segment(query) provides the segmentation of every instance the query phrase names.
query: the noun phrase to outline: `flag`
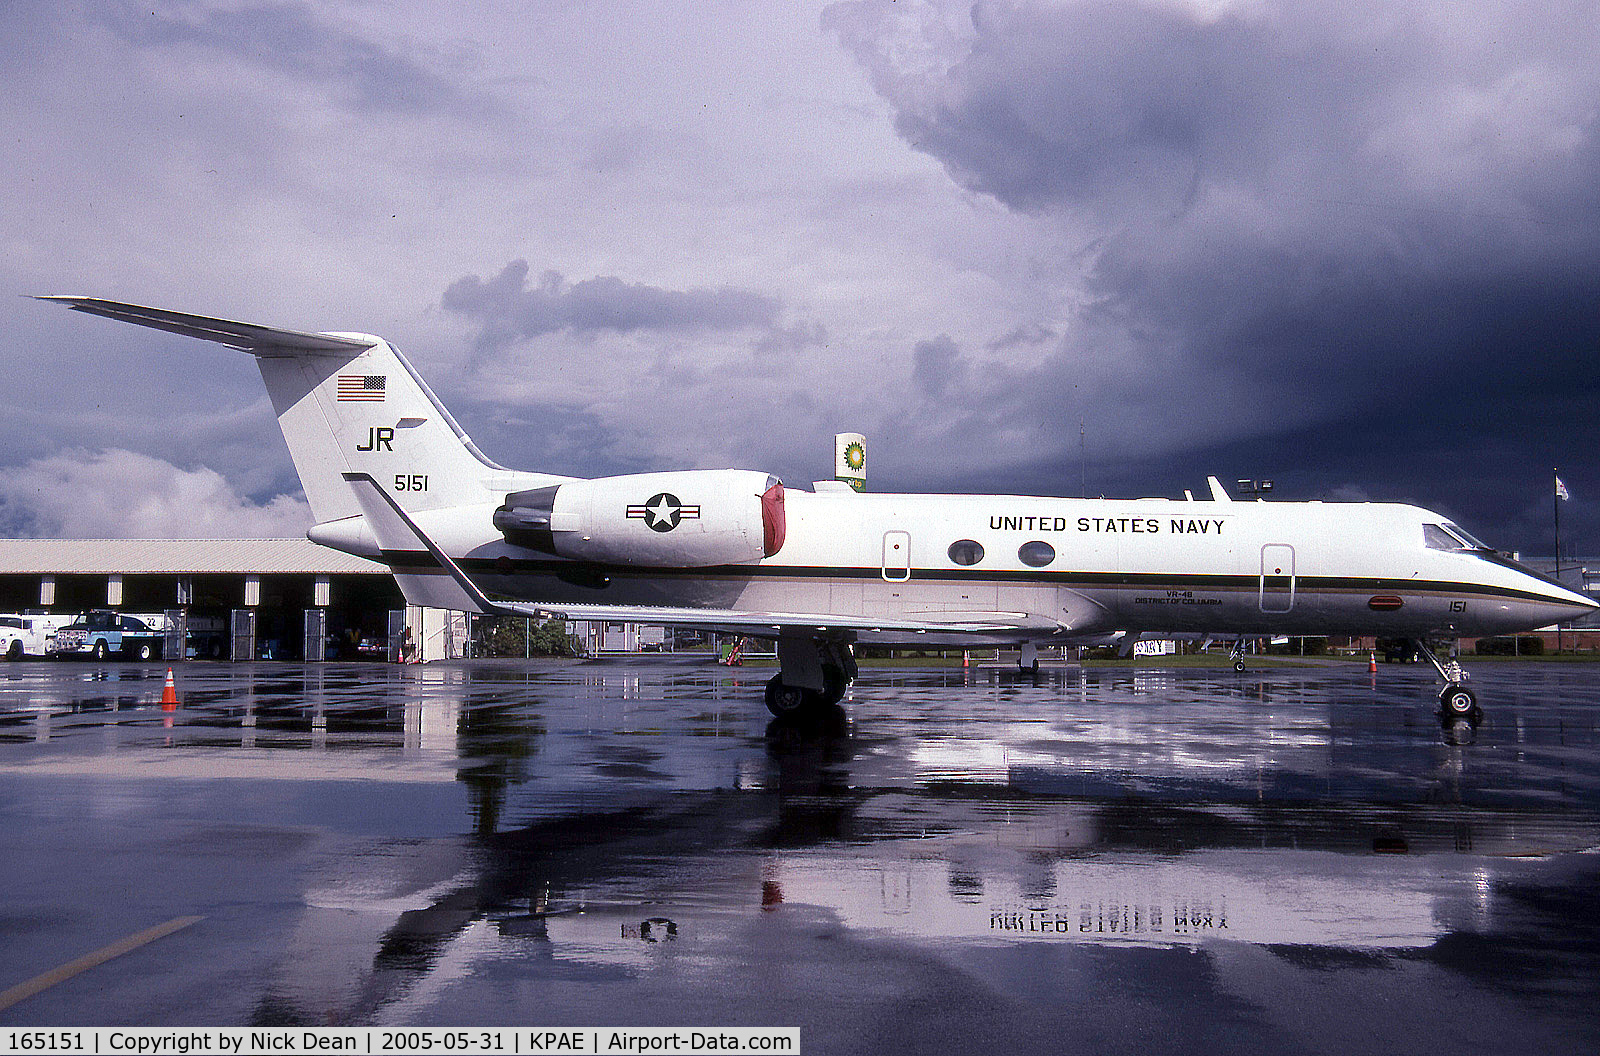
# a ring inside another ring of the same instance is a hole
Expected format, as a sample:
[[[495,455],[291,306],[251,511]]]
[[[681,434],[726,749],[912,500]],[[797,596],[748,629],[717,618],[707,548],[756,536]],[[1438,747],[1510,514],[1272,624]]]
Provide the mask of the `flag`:
[[[1555,493],[1557,498],[1564,501],[1569,501],[1570,497],[1567,488],[1560,478],[1556,475],[1555,480]]]
[[[386,383],[386,376],[346,375],[339,375],[337,379],[336,402],[383,402],[385,397]]]

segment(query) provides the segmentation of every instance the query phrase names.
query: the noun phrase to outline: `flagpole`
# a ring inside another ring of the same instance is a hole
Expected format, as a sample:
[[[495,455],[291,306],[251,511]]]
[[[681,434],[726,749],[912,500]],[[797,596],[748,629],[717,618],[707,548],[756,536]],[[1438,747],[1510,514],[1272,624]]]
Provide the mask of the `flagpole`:
[[[1554,469],[1552,495],[1556,552],[1555,565],[1555,577],[1559,583],[1561,567],[1561,540],[1559,526],[1559,511],[1561,498],[1560,494],[1561,486],[1558,469]],[[1562,644],[1562,632],[1558,618],[1557,625],[1557,645],[1556,654],[1560,655]]]

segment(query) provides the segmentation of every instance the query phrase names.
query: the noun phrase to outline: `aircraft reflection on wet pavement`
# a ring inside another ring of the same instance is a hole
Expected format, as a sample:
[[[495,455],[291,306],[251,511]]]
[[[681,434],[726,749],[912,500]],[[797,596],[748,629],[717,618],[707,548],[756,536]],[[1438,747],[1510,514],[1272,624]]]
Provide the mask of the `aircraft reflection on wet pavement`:
[[[237,666],[185,670],[185,702],[175,714],[150,704],[154,668],[112,668],[98,681],[30,665],[0,678],[0,782],[92,774],[104,783],[227,781],[303,782],[306,794],[293,823],[334,834],[305,865],[291,912],[271,924],[273,955],[247,1013],[254,1023],[513,1022],[521,1005],[489,986],[653,980],[671,990],[685,971],[738,981],[753,969],[798,973],[807,992],[848,986],[812,942],[801,955],[773,938],[773,919],[809,938],[846,937],[880,957],[906,944],[931,956],[1024,957],[1023,949],[1165,950],[1204,954],[1237,997],[1259,984],[1259,971],[1228,967],[1245,947],[1267,952],[1278,973],[1343,964],[1394,965],[1536,998],[1537,1009],[1593,1035],[1593,1014],[1566,988],[1600,984],[1600,924],[1576,897],[1595,883],[1600,832],[1600,677],[1577,668],[1520,668],[1499,687],[1507,702],[1469,747],[1441,739],[1426,676],[1397,672],[1376,688],[1348,668],[1275,670],[1220,684],[1212,672],[1102,670],[873,672],[857,683],[850,719],[805,729],[757,716],[735,674],[683,664],[393,668]],[[341,801],[342,782],[360,781],[446,796],[456,810],[377,824]],[[244,796],[234,824],[253,816]]]

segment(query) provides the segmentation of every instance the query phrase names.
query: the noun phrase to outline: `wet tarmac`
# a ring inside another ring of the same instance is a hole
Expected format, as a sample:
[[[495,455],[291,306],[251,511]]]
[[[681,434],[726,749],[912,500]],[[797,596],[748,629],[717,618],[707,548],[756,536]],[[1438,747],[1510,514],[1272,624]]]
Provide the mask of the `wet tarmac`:
[[[805,727],[770,723],[759,690],[771,671],[673,660],[442,665],[180,665],[180,707],[159,707],[165,666],[25,663],[0,666],[0,992],[163,922],[199,920],[0,1008],[0,1025],[799,1025],[805,1052],[1597,1052],[1600,1041],[1600,664],[1480,664],[1470,668],[1485,714],[1479,725],[1441,726],[1429,670],[1342,664],[1251,671],[1048,668],[1034,678],[995,669],[865,669],[844,709]]]

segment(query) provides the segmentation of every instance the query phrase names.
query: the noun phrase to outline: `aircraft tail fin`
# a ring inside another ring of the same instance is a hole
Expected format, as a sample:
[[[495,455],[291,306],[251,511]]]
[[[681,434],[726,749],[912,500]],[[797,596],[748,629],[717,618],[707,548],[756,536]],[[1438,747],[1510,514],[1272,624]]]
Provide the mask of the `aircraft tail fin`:
[[[385,340],[371,335],[348,333],[305,333],[94,298],[51,296],[38,299],[64,303],[74,310],[222,344],[254,355],[314,517],[320,524],[363,513],[343,475],[351,472],[369,475],[393,490],[399,504],[411,511],[491,501],[517,484],[511,473],[484,457],[406,359]]]

